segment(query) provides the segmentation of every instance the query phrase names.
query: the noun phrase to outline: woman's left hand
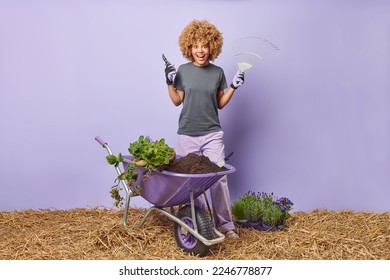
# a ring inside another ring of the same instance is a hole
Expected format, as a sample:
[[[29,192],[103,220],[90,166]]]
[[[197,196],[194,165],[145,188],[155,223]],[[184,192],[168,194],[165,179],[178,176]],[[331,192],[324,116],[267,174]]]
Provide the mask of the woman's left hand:
[[[230,86],[231,87],[234,89],[236,89],[242,85],[244,84],[244,76],[245,76],[244,72],[243,72],[239,70],[236,73]]]

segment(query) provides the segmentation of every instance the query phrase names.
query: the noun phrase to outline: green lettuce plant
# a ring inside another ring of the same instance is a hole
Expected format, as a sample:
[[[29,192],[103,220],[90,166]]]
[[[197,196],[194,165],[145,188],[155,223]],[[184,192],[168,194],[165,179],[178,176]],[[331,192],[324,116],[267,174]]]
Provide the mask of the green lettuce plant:
[[[170,160],[175,156],[175,152],[173,148],[167,145],[164,138],[151,142],[149,138],[141,135],[138,140],[130,144],[129,149],[129,153],[134,156],[134,162],[144,161],[145,166],[150,172],[154,169],[161,169],[162,166],[170,163]]]

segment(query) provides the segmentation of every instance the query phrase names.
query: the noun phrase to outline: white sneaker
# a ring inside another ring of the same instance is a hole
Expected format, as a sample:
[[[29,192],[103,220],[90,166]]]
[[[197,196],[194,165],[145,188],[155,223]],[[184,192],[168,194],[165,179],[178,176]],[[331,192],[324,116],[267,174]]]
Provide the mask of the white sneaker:
[[[225,235],[227,238],[235,239],[239,239],[239,237],[234,230],[230,230],[226,232]]]

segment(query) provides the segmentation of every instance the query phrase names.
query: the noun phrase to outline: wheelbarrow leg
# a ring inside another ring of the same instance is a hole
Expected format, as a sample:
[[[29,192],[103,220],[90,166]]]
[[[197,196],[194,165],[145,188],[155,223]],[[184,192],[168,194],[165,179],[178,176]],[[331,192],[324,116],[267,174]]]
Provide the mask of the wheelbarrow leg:
[[[197,233],[198,230],[196,221],[195,206],[193,194],[193,191],[191,191],[190,194],[190,200],[191,212],[192,218],[194,229]]]
[[[153,210],[157,210],[157,208],[156,207],[152,207],[148,209],[144,214],[138,226],[139,229],[144,223],[146,219]]]
[[[124,208],[123,225],[126,226],[127,226],[127,219],[129,206],[132,195],[132,191],[126,191],[125,208]]]

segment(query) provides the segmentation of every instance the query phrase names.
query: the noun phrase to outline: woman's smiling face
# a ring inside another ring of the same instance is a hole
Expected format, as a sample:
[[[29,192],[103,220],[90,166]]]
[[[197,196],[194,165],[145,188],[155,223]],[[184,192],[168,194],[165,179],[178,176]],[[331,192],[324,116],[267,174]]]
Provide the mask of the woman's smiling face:
[[[196,41],[192,46],[192,51],[193,61],[194,65],[199,66],[204,66],[208,65],[209,62],[210,50],[208,43],[201,41]]]

